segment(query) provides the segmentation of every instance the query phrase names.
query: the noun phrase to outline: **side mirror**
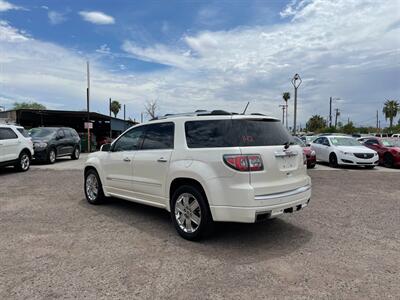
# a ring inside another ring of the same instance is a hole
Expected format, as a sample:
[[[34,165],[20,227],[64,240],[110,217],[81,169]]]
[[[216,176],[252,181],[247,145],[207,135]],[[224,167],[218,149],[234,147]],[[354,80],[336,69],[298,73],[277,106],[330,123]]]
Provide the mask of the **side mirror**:
[[[62,139],[64,137],[60,135],[57,135],[56,138],[58,140]]]
[[[100,147],[100,151],[105,152],[109,152],[111,149],[111,144],[109,143],[105,144],[104,144]]]
[[[311,143],[306,143],[306,146],[309,147],[311,146]]]

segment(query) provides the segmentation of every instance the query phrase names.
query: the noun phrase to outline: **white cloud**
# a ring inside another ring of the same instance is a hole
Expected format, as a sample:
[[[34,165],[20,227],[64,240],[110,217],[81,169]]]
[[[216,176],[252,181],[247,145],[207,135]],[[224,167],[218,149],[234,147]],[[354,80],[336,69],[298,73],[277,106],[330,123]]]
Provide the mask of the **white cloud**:
[[[59,12],[53,11],[49,11],[48,14],[49,21],[52,25],[56,25],[65,22],[67,19],[64,14]]]
[[[2,12],[10,10],[18,10],[23,9],[22,7],[18,6],[15,5],[11,3],[4,0],[0,0],[0,12]]]
[[[314,0],[301,5],[295,3],[286,23],[270,26],[241,27],[225,31],[206,31],[184,36],[177,45],[156,45],[144,47],[132,41],[125,41],[122,48],[135,59],[167,65],[162,70],[139,73],[124,61],[122,68],[117,58],[113,59],[114,65],[103,66],[104,57],[97,59],[95,54],[112,52],[107,45],[102,45],[93,55],[86,55],[32,38],[6,23],[0,23],[0,61],[2,65],[0,76],[0,97],[19,100],[28,98],[55,103],[63,103],[66,108],[79,109],[85,105],[85,60],[89,57],[91,61],[92,89],[93,106],[107,111],[107,99],[111,97],[120,100],[139,116],[145,101],[159,99],[161,113],[182,112],[198,109],[225,109],[233,111],[242,111],[247,101],[251,101],[249,112],[270,113],[278,117],[282,114],[278,106],[282,102],[281,93],[285,91],[294,91],[289,79],[298,72],[304,81],[299,90],[298,118],[302,124],[314,113],[327,117],[329,96],[340,97],[344,102],[333,104],[341,109],[343,121],[348,117],[363,125],[374,124],[376,110],[381,111],[385,98],[396,97],[400,94],[400,59],[400,28],[396,14],[397,3],[389,1],[384,4],[373,1],[330,1]],[[288,112],[292,114],[293,95]],[[125,68],[122,73],[111,71]]]
[[[192,66],[190,65],[191,61],[183,51],[181,52],[167,47],[163,45],[156,45],[152,47],[148,48],[143,48],[135,45],[133,42],[125,41],[122,46],[122,49],[136,58],[145,61],[149,62],[153,62],[170,66],[173,66],[185,69],[186,68],[191,68]]]
[[[100,25],[104,25],[113,24],[115,23],[115,21],[113,17],[106,14],[102,12],[98,11],[80,11],[79,13],[81,16],[85,21]]]
[[[106,55],[112,54],[111,53],[110,49],[107,44],[105,44],[101,45],[98,49],[94,50],[98,53]]]

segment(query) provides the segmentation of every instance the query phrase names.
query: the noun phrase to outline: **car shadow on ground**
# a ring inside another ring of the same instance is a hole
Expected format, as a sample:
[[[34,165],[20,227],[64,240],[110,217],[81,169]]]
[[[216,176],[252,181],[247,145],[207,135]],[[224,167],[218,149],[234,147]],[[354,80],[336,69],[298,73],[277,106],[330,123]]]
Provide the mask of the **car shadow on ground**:
[[[19,173],[23,174],[22,172],[18,172],[13,166],[9,166],[7,167],[0,167],[0,176],[6,175],[8,174],[12,174]]]
[[[59,157],[61,158],[57,158],[54,164],[55,164],[65,163],[73,161],[70,157]],[[44,160],[35,160],[35,159],[31,161],[32,166],[33,165],[53,165],[48,162]]]
[[[169,213],[165,210],[115,198],[111,198],[105,204],[99,205],[89,205],[84,198],[79,204],[84,207],[123,223],[162,241],[208,256],[212,256],[216,259],[226,260],[232,257],[236,258],[235,263],[250,263],[259,261],[261,256],[267,259],[275,257],[280,257],[290,253],[300,248],[311,240],[313,234],[309,231],[285,220],[280,218],[268,220],[260,223],[249,224],[239,223],[215,223],[214,231],[212,235],[198,242],[194,242],[186,241],[177,234],[174,227]],[[295,214],[289,216],[295,218]]]

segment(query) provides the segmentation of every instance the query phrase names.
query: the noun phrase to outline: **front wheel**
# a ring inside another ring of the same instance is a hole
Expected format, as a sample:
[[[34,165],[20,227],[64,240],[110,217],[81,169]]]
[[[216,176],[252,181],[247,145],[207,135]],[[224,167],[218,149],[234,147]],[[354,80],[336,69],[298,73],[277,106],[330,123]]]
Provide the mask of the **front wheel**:
[[[392,168],[394,163],[394,160],[392,155],[388,153],[387,152],[384,156],[384,161],[383,159],[384,166],[388,168]]]
[[[85,175],[84,184],[84,190],[87,201],[91,204],[99,204],[103,203],[105,199],[105,195],[104,195],[101,182],[99,177],[96,171],[92,169],[88,171],[87,171]]]
[[[30,166],[30,162],[31,160],[30,155],[26,152],[25,151],[21,153],[15,166],[15,167],[18,171],[25,172],[25,171],[29,170]]]
[[[172,220],[177,231],[182,237],[188,240],[198,240],[211,232],[213,223],[211,213],[209,209],[207,201],[205,197],[197,187],[188,185],[186,185],[178,188],[172,196],[171,205],[171,214]]]
[[[375,168],[374,164],[373,166],[365,166],[366,169],[374,169]]]
[[[329,157],[329,166],[333,168],[337,168],[338,166],[338,162],[337,157],[335,153],[331,153]]]

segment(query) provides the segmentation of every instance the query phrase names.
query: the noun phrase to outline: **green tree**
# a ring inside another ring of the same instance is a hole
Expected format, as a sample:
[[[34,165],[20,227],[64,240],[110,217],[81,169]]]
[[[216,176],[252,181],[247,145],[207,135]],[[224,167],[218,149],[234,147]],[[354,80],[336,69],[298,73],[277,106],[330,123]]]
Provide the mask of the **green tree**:
[[[111,109],[110,107],[111,112],[115,115],[113,116],[116,117],[121,108],[121,104],[118,101],[114,100],[111,103]]]
[[[383,111],[386,120],[389,119],[390,123],[390,128],[394,127],[393,126],[393,120],[397,115],[397,114],[400,110],[400,105],[398,101],[394,100],[387,100],[384,104]]]
[[[39,103],[35,102],[15,102],[13,106],[13,109],[17,110],[18,109],[33,109],[42,110],[46,110],[46,106],[43,105]]]
[[[326,122],[324,118],[322,116],[318,115],[313,115],[308,121],[306,124],[306,127],[308,131],[314,132],[318,132],[324,129],[325,127]]]
[[[356,131],[356,127],[355,129],[353,122],[350,121],[350,122],[342,127],[341,130],[343,133],[350,134],[354,133]]]

